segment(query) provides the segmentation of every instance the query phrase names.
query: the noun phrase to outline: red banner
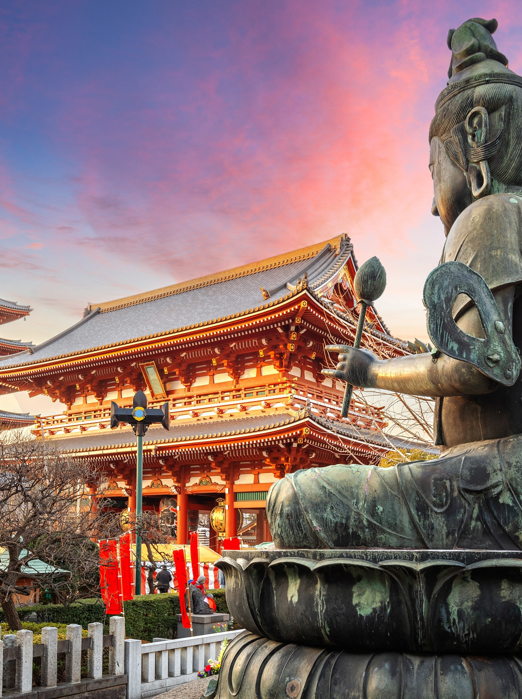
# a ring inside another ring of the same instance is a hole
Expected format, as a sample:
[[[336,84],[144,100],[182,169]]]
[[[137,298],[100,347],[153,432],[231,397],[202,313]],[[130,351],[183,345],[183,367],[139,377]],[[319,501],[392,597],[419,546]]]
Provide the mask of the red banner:
[[[130,534],[128,531],[119,538],[119,557],[121,572],[122,587],[123,601],[133,600],[134,595],[134,588],[135,568],[131,560],[131,539]]]
[[[197,531],[189,532],[190,551],[191,561],[192,575],[192,579],[196,582],[199,575],[199,563],[198,540],[198,535]]]
[[[182,617],[182,624],[183,628],[191,628],[191,623],[187,612],[185,598],[185,593],[187,589],[187,583],[186,564],[185,553],[183,549],[174,550],[173,555],[178,586],[180,609]]]
[[[115,540],[105,540],[100,542],[100,585],[102,597],[106,608],[106,614],[122,614],[122,609],[121,587],[119,578],[118,555],[118,542]]]
[[[223,550],[240,550],[240,538],[236,537],[232,537],[230,538],[224,538],[222,546]]]

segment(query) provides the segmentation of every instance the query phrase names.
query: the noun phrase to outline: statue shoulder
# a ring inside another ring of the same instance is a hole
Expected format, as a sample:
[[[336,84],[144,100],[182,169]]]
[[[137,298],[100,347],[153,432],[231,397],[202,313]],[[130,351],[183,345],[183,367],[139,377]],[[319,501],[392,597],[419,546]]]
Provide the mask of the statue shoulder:
[[[516,250],[520,249],[522,240],[522,196],[508,193],[500,193],[485,197],[468,206],[458,217],[448,234],[443,252],[442,261],[459,260],[469,265],[469,255],[475,257],[481,254],[488,255],[498,248]]]
[[[463,211],[452,226],[445,243],[441,262],[460,261],[481,274],[491,289],[514,283],[520,283],[522,277],[522,196],[508,193],[501,193],[488,196],[475,202]]]
[[[471,221],[475,226],[481,219],[486,219],[490,221],[498,217],[502,220],[506,215],[510,218],[515,217],[519,217],[522,212],[522,193],[519,195],[508,193],[498,193],[483,198],[476,201],[469,206],[460,214],[451,230],[469,225]]]

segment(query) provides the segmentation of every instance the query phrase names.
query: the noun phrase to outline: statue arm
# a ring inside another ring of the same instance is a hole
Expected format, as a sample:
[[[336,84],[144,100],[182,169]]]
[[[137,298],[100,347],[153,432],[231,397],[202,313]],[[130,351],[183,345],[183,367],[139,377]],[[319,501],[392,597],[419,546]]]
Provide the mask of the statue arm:
[[[431,396],[483,395],[494,391],[499,385],[470,364],[453,359],[442,353],[437,359],[428,353],[391,359],[380,360],[368,351],[346,346],[331,346],[330,351],[340,351],[339,362],[335,370],[322,370],[325,374],[362,388],[375,388],[412,395]],[[506,327],[512,329],[512,312],[515,286],[495,291],[494,296],[502,316],[506,321]],[[475,307],[470,307],[456,323],[466,333],[479,337],[483,336],[482,325]]]

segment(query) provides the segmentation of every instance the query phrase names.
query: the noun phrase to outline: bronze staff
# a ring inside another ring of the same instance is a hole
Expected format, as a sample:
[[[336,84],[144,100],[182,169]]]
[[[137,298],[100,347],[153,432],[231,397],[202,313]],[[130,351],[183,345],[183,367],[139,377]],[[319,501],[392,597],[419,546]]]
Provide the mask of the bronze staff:
[[[354,291],[361,305],[361,309],[353,348],[360,348],[367,309],[375,300],[381,296],[384,291],[386,284],[386,273],[384,268],[377,257],[372,257],[360,267],[355,276],[354,283]],[[347,417],[351,401],[353,390],[353,384],[346,385],[341,413],[341,417]],[[330,351],[337,351],[337,347],[329,347]]]

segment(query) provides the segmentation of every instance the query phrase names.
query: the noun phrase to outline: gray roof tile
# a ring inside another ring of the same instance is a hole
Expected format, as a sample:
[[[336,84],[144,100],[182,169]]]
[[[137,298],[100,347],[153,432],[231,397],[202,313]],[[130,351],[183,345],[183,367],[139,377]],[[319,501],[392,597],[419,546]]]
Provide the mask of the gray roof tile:
[[[265,265],[269,260],[251,265],[253,272],[243,271],[235,277],[232,269],[228,279],[226,271],[214,281],[198,284],[198,280],[186,284],[187,290],[179,289],[151,292],[151,301],[138,296],[136,301],[123,299],[120,308],[118,300],[111,304],[103,304],[102,310],[92,312],[72,327],[30,351],[18,353],[0,360],[0,368],[35,362],[84,351],[102,346],[124,343],[135,338],[164,333],[187,326],[210,322],[218,318],[240,314],[266,303],[260,288],[274,291],[274,296],[270,296],[270,302],[280,300],[290,293],[290,287],[306,271],[309,284],[325,276],[325,260],[329,263],[332,273],[339,267],[339,257],[347,258],[352,249],[348,237],[339,237],[336,241],[340,248],[338,255],[329,243],[322,247],[318,246],[314,254],[293,262],[280,261],[273,265]],[[287,260],[296,259],[300,250],[285,256]],[[317,264],[312,264],[315,257],[319,258]]]
[[[174,423],[168,432],[159,427],[151,427],[144,438],[144,447],[160,443],[166,444],[244,434],[252,434],[274,428],[281,428],[298,421],[307,419],[318,426],[342,437],[374,445],[388,450],[394,446],[400,448],[426,448],[418,443],[390,436],[383,436],[380,432],[356,427],[343,421],[320,418],[308,409],[297,412],[288,412],[240,418],[218,418],[203,422],[184,422]],[[59,450],[75,452],[95,450],[101,448],[128,448],[136,445],[136,438],[129,428],[80,435],[76,437],[56,438],[52,440]]]

